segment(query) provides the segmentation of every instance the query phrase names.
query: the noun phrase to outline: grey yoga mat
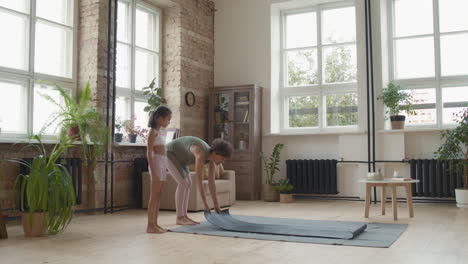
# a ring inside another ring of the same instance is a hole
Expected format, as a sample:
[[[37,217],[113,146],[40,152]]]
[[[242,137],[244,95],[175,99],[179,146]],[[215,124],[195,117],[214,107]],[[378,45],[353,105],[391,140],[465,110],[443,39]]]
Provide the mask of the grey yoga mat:
[[[403,234],[407,227],[407,224],[396,224],[368,223],[367,228],[353,239],[339,239],[315,237],[305,237],[285,235],[276,235],[253,233],[236,232],[224,230],[205,221],[198,225],[181,226],[170,230],[172,232],[204,235],[225,237],[251,239],[303,243],[310,243],[353,246],[385,248],[389,247]],[[264,224],[274,224],[300,226],[316,226],[318,225],[326,227],[346,226],[350,224],[360,224],[357,222],[322,220],[308,220],[287,218],[250,216],[235,215],[234,217],[239,220],[251,223]]]
[[[261,224],[242,221],[231,216],[228,209],[221,211],[221,214],[215,213],[205,212],[205,218],[212,224],[225,230],[237,232],[250,233],[293,236],[308,237],[334,238],[339,239],[352,239],[357,235],[361,233],[366,229],[367,225],[363,223],[359,223],[353,222],[346,225],[316,225],[318,224],[300,225],[270,224],[269,223]]]

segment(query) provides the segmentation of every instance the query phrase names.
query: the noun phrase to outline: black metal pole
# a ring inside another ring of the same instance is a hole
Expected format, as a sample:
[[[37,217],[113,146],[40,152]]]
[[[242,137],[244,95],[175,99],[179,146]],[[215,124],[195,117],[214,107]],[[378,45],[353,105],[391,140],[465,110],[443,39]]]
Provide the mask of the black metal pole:
[[[117,41],[117,16],[118,0],[114,0],[114,29],[113,34],[114,32],[113,51],[113,72],[112,77],[113,75],[112,98],[112,115],[111,138],[111,149],[110,147],[111,155],[111,165],[110,163],[111,169],[111,213],[115,212],[114,211],[113,197],[114,195],[114,153],[113,149],[115,126],[115,109],[116,87],[116,59],[117,51],[116,47]]]
[[[369,78],[370,80],[369,71],[369,51],[368,44],[369,46],[368,37],[368,9],[367,0],[364,0],[365,4],[365,36],[366,42],[365,40],[366,46],[366,78],[367,84],[366,86],[367,90],[367,94],[366,98],[367,102],[366,104],[367,110],[367,132],[368,162],[368,172],[371,172],[371,146],[370,131],[371,133],[370,124],[370,103]]]
[[[110,62],[111,56],[110,58],[111,26],[111,12],[112,0],[108,0],[108,26],[107,31],[108,29],[107,36],[107,72],[106,95],[106,124],[107,132],[109,129],[109,110],[110,104],[109,100],[110,86],[111,79],[110,78]],[[106,140],[106,144],[105,147],[106,151],[105,156],[105,170],[104,203],[104,213],[106,214],[108,209],[107,207],[108,175],[108,165],[107,160],[108,162],[109,149],[108,151],[109,145],[109,140]]]

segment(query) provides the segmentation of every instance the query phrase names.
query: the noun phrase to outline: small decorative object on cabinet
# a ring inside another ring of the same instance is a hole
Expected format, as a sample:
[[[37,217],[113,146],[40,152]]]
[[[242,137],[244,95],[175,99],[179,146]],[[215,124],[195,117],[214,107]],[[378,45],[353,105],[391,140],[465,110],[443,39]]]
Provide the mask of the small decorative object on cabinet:
[[[240,200],[257,200],[261,198],[261,167],[258,154],[261,150],[261,87],[253,84],[251,85],[216,87],[210,91],[209,112],[209,142],[216,138],[222,138],[230,142],[234,148],[233,156],[225,162],[225,169],[236,171],[236,197]]]

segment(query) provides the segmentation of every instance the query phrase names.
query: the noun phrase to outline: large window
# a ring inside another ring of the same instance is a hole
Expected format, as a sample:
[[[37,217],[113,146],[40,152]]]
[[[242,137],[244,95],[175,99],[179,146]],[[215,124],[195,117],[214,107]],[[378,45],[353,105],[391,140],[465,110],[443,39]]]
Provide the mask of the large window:
[[[0,0],[0,34],[3,38],[0,42],[0,121],[1,133],[0,138],[16,138],[29,136],[40,131],[49,120],[52,113],[56,110],[50,102],[45,100],[41,95],[46,94],[54,97],[56,92],[49,84],[55,82],[71,92],[75,87],[75,63],[74,56],[76,33],[75,20],[76,0],[56,0],[40,1],[18,0]],[[55,134],[55,126],[50,126],[44,131],[48,134]]]
[[[146,104],[146,97],[143,95],[142,88],[149,85],[154,78],[156,83],[160,85],[160,33],[161,17],[160,13],[156,8],[147,6],[137,1],[130,1],[120,0],[118,4],[117,61],[117,89],[116,112],[116,119],[121,120],[130,119],[133,115],[136,119],[135,126],[147,127],[148,113],[143,111]]]
[[[351,2],[338,5],[320,5],[307,9],[282,12],[282,30],[281,47],[282,71],[280,83],[281,105],[284,114],[282,124],[283,130],[320,130],[330,128],[356,127],[358,123],[357,76],[356,11]]]
[[[416,115],[409,116],[408,125],[418,126],[419,125],[440,127],[454,123],[454,114],[460,112],[463,108],[468,107],[468,21],[465,16],[468,11],[468,1],[464,0],[390,0],[388,9],[392,12],[389,16],[390,54],[392,65],[390,75],[390,79],[398,83],[413,95],[416,111]]]

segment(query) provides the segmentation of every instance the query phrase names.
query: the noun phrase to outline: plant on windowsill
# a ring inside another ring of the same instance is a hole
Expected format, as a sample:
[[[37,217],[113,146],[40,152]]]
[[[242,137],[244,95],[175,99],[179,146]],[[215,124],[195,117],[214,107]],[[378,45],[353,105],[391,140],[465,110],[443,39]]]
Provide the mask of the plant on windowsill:
[[[386,114],[390,116],[391,124],[392,129],[403,129],[404,127],[406,117],[404,115],[400,115],[400,111],[406,111],[409,116],[415,114],[414,107],[412,103],[412,95],[402,90],[400,86],[390,82],[387,87],[383,89],[383,94],[376,99],[383,100],[384,105],[387,107]]]
[[[263,196],[263,200],[269,202],[275,202],[279,200],[279,195],[274,179],[275,174],[279,171],[280,161],[280,152],[284,145],[278,142],[274,147],[272,152],[269,157],[265,157],[263,152],[259,153],[264,166],[264,169],[266,181],[263,185],[263,191],[262,189]]]
[[[41,141],[41,136],[35,135],[33,138],[37,140],[39,144],[30,144],[39,150],[39,154],[33,158],[31,164],[22,160],[10,160],[8,161],[21,164],[29,168],[29,172],[27,175],[19,174],[15,181],[15,187],[19,186],[20,202],[20,207],[22,212],[22,223],[25,235],[27,237],[41,236],[47,231],[48,234],[53,235],[60,233],[68,226],[73,216],[73,210],[76,200],[72,179],[67,169],[61,164],[57,163],[58,159],[73,145],[77,138],[65,138],[55,145],[51,152],[47,151]]]
[[[294,187],[289,181],[289,179],[280,179],[278,182],[278,186],[275,188],[279,191],[280,195],[280,202],[283,203],[289,203],[293,202],[293,197],[291,192],[293,191]]]
[[[122,142],[123,134],[121,131],[124,126],[123,127],[123,122],[119,119],[117,119],[115,123],[116,134],[115,132],[114,137],[114,139],[116,143],[118,143]]]
[[[143,94],[147,97],[147,105],[144,109],[145,112],[151,112],[155,111],[157,107],[161,105],[166,104],[166,99],[164,98],[163,89],[158,87],[155,87],[155,77],[147,87],[143,87],[142,90],[143,90]]]
[[[123,126],[126,132],[128,137],[129,143],[136,143],[137,137],[139,136],[141,137],[143,142],[144,142],[147,136],[147,134],[148,130],[146,128],[142,128],[139,126],[135,126],[135,119],[136,119],[133,115],[132,118],[123,122]]]
[[[468,108],[466,108],[457,115],[457,126],[453,129],[447,130],[442,133],[441,137],[444,142],[435,153],[437,158],[440,160],[448,160],[451,164],[451,168],[457,172],[459,171],[463,171],[463,188],[458,188],[455,190],[457,203],[457,206],[461,208],[468,208]]]
[[[40,95],[57,106],[60,110],[52,116],[52,121],[45,125],[41,131],[40,134],[48,127],[56,121],[58,121],[58,127],[60,127],[59,139],[71,138],[81,142],[84,159],[91,158],[91,164],[94,166],[98,156],[105,152],[105,146],[108,139],[108,131],[105,124],[101,119],[100,115],[91,103],[91,90],[89,80],[81,93],[78,100],[70,96],[70,94],[63,88],[55,84],[54,85],[56,89],[60,94],[63,100],[63,104],[45,93]],[[93,143],[95,145],[91,147],[89,143]]]

